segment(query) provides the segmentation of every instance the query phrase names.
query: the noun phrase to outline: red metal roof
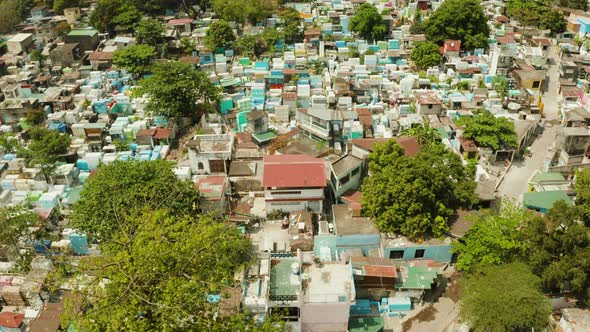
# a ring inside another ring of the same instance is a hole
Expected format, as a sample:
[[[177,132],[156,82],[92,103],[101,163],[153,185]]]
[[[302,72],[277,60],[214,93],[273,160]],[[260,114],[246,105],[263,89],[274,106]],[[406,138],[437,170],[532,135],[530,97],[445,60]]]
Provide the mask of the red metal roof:
[[[364,275],[366,276],[381,277],[396,278],[397,276],[396,267],[394,266],[385,266],[369,265],[365,265],[364,267],[363,265]]]
[[[24,320],[25,316],[23,313],[5,312],[1,312],[0,315],[0,326],[10,328],[17,328],[21,325]]]
[[[170,136],[172,132],[172,130],[167,128],[157,128],[157,129],[154,135],[153,134],[153,138],[158,139],[168,139]]]
[[[326,181],[325,164],[323,159],[316,158],[306,155],[266,155],[264,158],[263,183],[264,187],[294,188],[317,187],[326,187]]]

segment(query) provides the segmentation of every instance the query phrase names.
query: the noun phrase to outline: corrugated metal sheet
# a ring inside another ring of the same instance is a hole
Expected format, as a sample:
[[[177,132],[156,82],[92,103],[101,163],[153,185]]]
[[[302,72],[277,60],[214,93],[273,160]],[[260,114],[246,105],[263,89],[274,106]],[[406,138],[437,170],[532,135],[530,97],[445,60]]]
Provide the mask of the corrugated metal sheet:
[[[323,160],[305,155],[268,155],[264,157],[263,184],[264,187],[295,188],[301,188],[322,187],[326,186],[326,181],[325,164]]]

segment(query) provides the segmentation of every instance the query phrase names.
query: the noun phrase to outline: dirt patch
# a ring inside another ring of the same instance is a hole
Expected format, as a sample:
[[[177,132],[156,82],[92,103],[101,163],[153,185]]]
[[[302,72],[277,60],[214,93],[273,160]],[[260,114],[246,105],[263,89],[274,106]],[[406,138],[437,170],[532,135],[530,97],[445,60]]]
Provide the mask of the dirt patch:
[[[454,273],[447,281],[447,287],[443,296],[446,297],[450,299],[455,303],[457,303],[461,298],[463,293],[462,284],[461,282],[462,274],[458,273]]]
[[[435,316],[438,311],[432,304],[430,304],[413,317],[405,322],[403,323],[402,327],[404,332],[407,332],[411,330],[411,327],[414,321],[417,322],[424,322],[433,321],[435,318]]]

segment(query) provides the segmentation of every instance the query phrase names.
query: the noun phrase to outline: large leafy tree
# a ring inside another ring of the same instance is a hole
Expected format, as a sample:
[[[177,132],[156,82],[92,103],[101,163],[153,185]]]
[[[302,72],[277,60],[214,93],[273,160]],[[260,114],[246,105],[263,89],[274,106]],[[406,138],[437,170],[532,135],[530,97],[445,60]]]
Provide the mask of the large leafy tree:
[[[219,99],[219,90],[212,83],[204,72],[195,70],[189,65],[176,61],[159,64],[153,67],[153,75],[140,81],[140,91],[149,95],[150,99],[147,108],[154,113],[163,115],[169,117],[175,117],[183,115],[188,116],[193,115],[197,107],[196,104],[200,102],[210,105],[214,104]]]
[[[4,0],[0,2],[0,33],[8,33],[13,31],[16,24],[18,24],[23,18],[20,12],[20,0]]]
[[[159,20],[153,19],[147,19],[139,22],[136,27],[135,32],[135,36],[139,44],[146,44],[156,48],[160,47],[164,41],[165,28]]]
[[[136,216],[148,209],[166,208],[179,215],[192,214],[197,210],[198,195],[192,183],[181,181],[174,175],[172,162],[161,161],[119,161],[99,167],[98,171],[85,185],[79,201],[73,207],[72,221],[74,226],[88,233],[99,241],[109,241],[118,231],[132,229],[138,226],[125,224],[129,217]]]
[[[377,9],[377,8],[370,4],[366,3],[360,6],[356,11],[354,16],[350,19],[350,29],[355,32],[356,32],[363,38],[370,41],[377,40],[383,40],[387,33],[387,27],[385,24],[382,16]]]
[[[432,127],[427,123],[414,126],[403,131],[403,135],[412,136],[416,138],[422,147],[426,147],[435,143],[441,140],[440,133],[436,129]]]
[[[39,165],[47,181],[48,181],[55,168],[55,162],[59,160],[62,155],[68,152],[69,147],[71,143],[71,137],[65,134],[62,134],[55,130],[51,130],[41,127],[34,127],[29,133],[30,140],[27,148],[21,148],[18,153],[19,156],[23,157],[32,165]]]
[[[575,202],[577,206],[579,206],[584,215],[584,220],[586,225],[590,226],[590,169],[583,169],[576,172],[575,185],[576,198]]]
[[[115,51],[113,55],[113,63],[118,67],[123,68],[132,73],[140,75],[148,72],[157,56],[157,52],[155,48],[146,44],[140,44],[138,45],[134,45],[122,50]]]
[[[9,206],[0,208],[0,248],[5,253],[14,253],[16,260],[16,270],[21,271],[27,271],[30,267],[30,261],[32,257],[32,252],[28,249],[22,247],[22,244],[32,241],[36,238],[36,233],[40,232],[40,218],[25,205],[19,205],[17,206]]]
[[[468,323],[475,332],[498,331],[510,331],[543,330],[547,327],[551,310],[550,302],[544,297],[539,288],[540,280],[531,272],[529,267],[521,263],[514,263],[498,266],[491,266],[484,269],[480,273],[467,277],[465,282],[464,293],[460,307],[460,317]]]
[[[283,30],[285,37],[285,41],[289,43],[297,42],[301,39],[302,35],[301,23],[303,22],[299,12],[295,9],[291,7],[288,7],[280,13],[280,17],[283,21],[282,24]]]
[[[213,0],[213,10],[223,19],[228,22],[234,21],[240,23],[248,22],[252,24],[260,23],[265,19],[273,14],[276,10],[276,3],[271,0]]]
[[[420,68],[424,69],[435,66],[439,65],[441,63],[442,59],[440,52],[439,46],[434,43],[430,42],[423,42],[418,44],[412,49],[411,56],[411,60]]]
[[[448,229],[448,219],[458,207],[467,206],[475,202],[473,174],[467,171],[462,164],[460,157],[439,144],[422,147],[421,151],[413,158],[405,156],[403,150],[393,139],[385,143],[376,145],[373,152],[368,156],[369,170],[370,176],[366,177],[362,186],[362,206],[366,215],[373,218],[380,231],[400,233],[411,238],[417,238],[426,234],[439,236]]]
[[[125,29],[130,29],[141,20],[141,15],[136,7],[123,0],[99,0],[96,5],[95,9],[90,16],[90,23],[101,32],[106,32],[113,33],[118,26]]]
[[[472,213],[468,218],[472,225],[463,238],[459,241],[453,243],[453,252],[458,253],[456,268],[461,271],[470,272],[478,271],[482,268],[492,265],[499,265],[511,262],[519,256],[522,250],[522,246],[518,229],[524,220],[531,220],[531,224],[538,223],[543,225],[543,220],[539,218],[534,218],[531,213],[510,203],[504,203],[499,212],[492,212],[488,211]]]
[[[540,26],[544,29],[549,29],[553,33],[557,33],[564,32],[567,27],[567,21],[564,16],[560,11],[554,10],[547,10],[541,17]]]
[[[441,46],[446,39],[461,40],[463,47],[469,50],[476,48],[488,48],[487,39],[489,35],[489,29],[487,23],[487,19],[478,0],[446,0],[424,23],[426,39]]]
[[[53,10],[58,14],[63,14],[64,9],[74,7],[79,7],[80,5],[80,0],[54,0],[53,3]]]
[[[64,317],[67,322],[72,321],[77,330],[94,331],[244,331],[255,329],[254,321],[241,314],[215,318],[218,305],[207,302],[208,294],[219,294],[225,298],[228,288],[241,286],[233,281],[235,272],[250,262],[252,251],[251,242],[232,227],[203,216],[198,218],[170,216],[166,211],[152,211],[145,209],[143,214],[132,221],[121,219],[127,225],[141,224],[139,228],[121,228],[110,242],[100,245],[103,256],[90,258],[82,262],[76,273],[83,277],[82,287],[79,291],[82,311],[71,310],[69,317]],[[260,330],[270,330],[271,325]]]
[[[210,25],[206,33],[205,40],[204,38],[205,43],[210,49],[214,50],[218,47],[227,47],[231,45],[235,39],[235,36],[232,29],[229,24],[225,21],[221,20],[222,21],[215,22]]]
[[[474,140],[479,147],[487,147],[496,150],[503,148],[514,148],[518,146],[518,138],[515,132],[514,123],[509,119],[502,117],[496,117],[488,112],[484,111],[472,117],[462,117],[459,123],[463,125],[464,127],[463,137]]]
[[[523,255],[533,268],[533,271],[541,277],[545,289],[550,292],[567,291],[573,292],[583,304],[588,304],[590,292],[590,238],[590,229],[582,222],[583,212],[578,206],[571,206],[560,200],[546,215],[546,222],[526,222],[520,230],[520,241],[523,247]]]

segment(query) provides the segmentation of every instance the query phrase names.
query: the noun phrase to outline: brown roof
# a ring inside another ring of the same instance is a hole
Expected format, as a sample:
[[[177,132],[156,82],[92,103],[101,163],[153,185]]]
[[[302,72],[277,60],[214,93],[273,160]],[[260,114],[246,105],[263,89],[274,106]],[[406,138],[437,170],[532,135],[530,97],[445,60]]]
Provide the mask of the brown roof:
[[[477,152],[477,146],[474,141],[461,137],[459,139],[463,151],[468,152]]]
[[[196,56],[184,56],[180,58],[179,61],[185,63],[185,64],[194,65],[199,63],[200,61],[200,57]]]
[[[515,41],[512,37],[508,36],[500,36],[502,37],[497,37],[496,39],[499,44],[506,44],[515,43]]]
[[[370,265],[366,265],[364,266],[363,267],[363,271],[365,276],[381,277],[395,278],[397,277],[396,268],[395,266],[380,266]]]
[[[416,138],[411,136],[402,136],[394,138],[397,142],[404,150],[406,156],[412,157],[416,155],[420,151],[420,147],[418,142]],[[391,138],[365,138],[363,139],[352,139],[352,144],[362,148],[370,152],[374,151],[373,150],[374,143],[383,143],[388,142]]]
[[[93,52],[88,58],[88,60],[93,61],[109,61],[113,59],[113,52]]]
[[[430,105],[428,104],[436,105],[440,105],[443,103],[436,93],[432,93],[428,92],[426,93],[417,93],[416,95],[416,99],[419,104],[424,105]]]

